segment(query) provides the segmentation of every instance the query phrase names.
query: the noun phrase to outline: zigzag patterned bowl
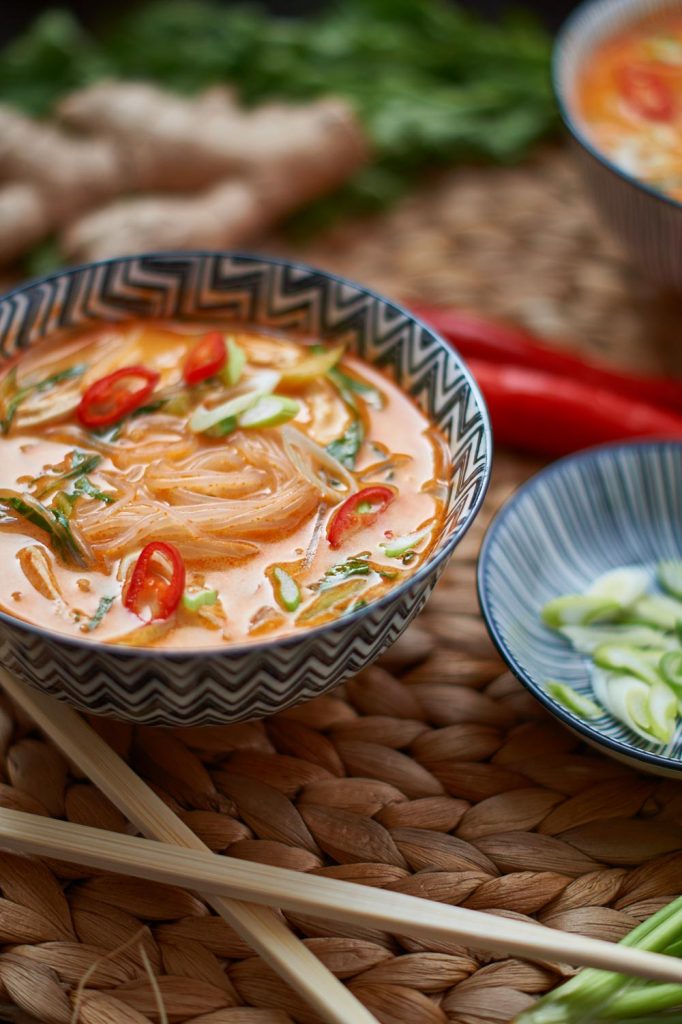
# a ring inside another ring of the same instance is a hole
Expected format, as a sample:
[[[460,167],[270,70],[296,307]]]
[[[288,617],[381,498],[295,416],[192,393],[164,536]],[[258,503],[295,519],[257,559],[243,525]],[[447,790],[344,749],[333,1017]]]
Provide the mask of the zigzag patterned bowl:
[[[120,648],[75,640],[19,621],[0,611],[0,655],[2,663],[34,685],[86,711],[148,724],[191,725],[230,722],[268,715],[330,689],[371,662],[400,635],[425,602],[454,549],[478,511],[490,478],[491,436],[485,404],[460,357],[446,342],[400,307],[362,287],[319,270],[274,259],[227,253],[181,253],[132,256],[71,269],[29,284],[0,299],[0,356],[5,358],[61,328],[131,317],[164,317],[196,322],[220,317],[341,341],[363,358],[387,371],[446,434],[452,451],[453,483],[444,532],[429,559],[412,577],[378,601],[334,623],[282,639],[191,651]]]
[[[609,755],[654,773],[679,777],[682,770],[682,725],[667,748],[646,742],[607,713],[592,723],[571,714],[548,694],[544,685],[550,677],[566,682],[590,696],[589,661],[539,620],[540,608],[552,597],[584,589],[597,575],[624,564],[654,568],[658,560],[682,558],[682,441],[608,445],[569,456],[537,474],[514,494],[494,519],[486,535],[478,562],[478,588],[482,611],[492,638],[513,673],[553,715]]]

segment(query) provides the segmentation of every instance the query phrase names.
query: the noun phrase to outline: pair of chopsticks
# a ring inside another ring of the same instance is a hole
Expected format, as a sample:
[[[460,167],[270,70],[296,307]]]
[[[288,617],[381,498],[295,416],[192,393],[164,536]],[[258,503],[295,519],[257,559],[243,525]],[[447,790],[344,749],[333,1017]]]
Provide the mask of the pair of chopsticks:
[[[375,1019],[288,928],[272,907],[352,924],[375,926],[394,933],[427,939],[447,939],[492,952],[596,967],[659,981],[682,982],[682,962],[674,958],[551,929],[542,925],[511,920],[396,893],[213,854],[144,782],[72,709],[0,670],[0,681],[6,692],[148,839],[138,838],[15,811],[0,809],[0,848],[76,862],[100,870],[127,874],[196,890],[329,1024],[376,1024]]]

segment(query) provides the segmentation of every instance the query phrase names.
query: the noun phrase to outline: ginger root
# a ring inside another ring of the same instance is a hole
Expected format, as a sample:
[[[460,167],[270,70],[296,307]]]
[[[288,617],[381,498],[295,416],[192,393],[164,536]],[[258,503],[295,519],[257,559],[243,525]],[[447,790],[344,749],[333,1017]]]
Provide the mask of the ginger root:
[[[10,263],[49,233],[52,223],[45,195],[31,184],[12,183],[0,188],[0,263]]]
[[[207,192],[194,196],[137,197],[119,201],[85,215],[65,231],[60,240],[61,250],[69,260],[87,261],[140,252],[208,248],[222,248],[240,245],[266,228],[271,218],[266,205],[261,202],[256,191],[243,182],[229,181]]]
[[[218,87],[190,100],[147,83],[103,81],[71,94],[57,106],[57,115],[66,126],[101,136],[117,146],[132,179],[132,187],[137,191],[188,190],[205,187],[220,180],[259,173],[268,168],[280,175],[296,176],[302,200],[346,179],[366,157],[366,141],[357,120],[345,102],[331,99],[302,104],[273,103],[250,109],[239,106],[230,90]]]
[[[103,129],[116,130],[116,142],[124,147],[130,165],[135,165],[137,180],[157,181],[164,172],[178,187],[182,174],[187,187],[190,177],[222,165],[224,173],[240,174],[194,196],[149,196],[121,200],[83,216],[64,232],[60,243],[66,258],[85,261],[144,251],[195,248],[226,248],[252,241],[289,212],[340,185],[358,168],[367,156],[360,129],[346,106],[330,99],[305,106],[269,105],[250,112],[237,109],[227,92],[215,90],[194,102],[172,96],[152,87],[126,83],[110,83],[75,94],[63,103],[60,112],[70,111],[70,120],[83,129],[97,116]],[[153,98],[159,105],[142,155],[135,155],[131,142],[151,113]],[[134,116],[136,95],[147,102]],[[165,103],[167,117],[158,117]],[[83,118],[73,120],[77,109]]]
[[[80,90],[65,98],[57,108],[58,123],[33,120],[0,104],[0,262],[10,262],[46,235],[61,230],[60,244],[65,257],[86,260],[145,250],[234,246],[252,240],[290,211],[339,186],[362,164],[367,156],[364,135],[352,111],[343,102],[332,99],[303,104],[274,103],[251,109],[240,108],[230,90],[218,87],[190,100],[144,83],[107,81]],[[177,195],[140,195],[118,200],[121,193],[177,193]]]
[[[100,204],[129,186],[116,145],[103,138],[75,138],[47,122],[33,120],[4,105],[0,105],[0,180],[9,183],[28,183],[45,196],[46,232],[65,223],[92,206]]]

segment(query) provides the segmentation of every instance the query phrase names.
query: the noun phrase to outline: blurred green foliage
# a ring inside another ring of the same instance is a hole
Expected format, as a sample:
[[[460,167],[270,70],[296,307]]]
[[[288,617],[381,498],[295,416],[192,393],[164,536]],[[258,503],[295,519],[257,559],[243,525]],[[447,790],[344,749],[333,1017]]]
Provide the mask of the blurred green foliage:
[[[0,54],[0,98],[34,114],[45,114],[63,93],[104,76],[148,79],[187,94],[217,83],[233,83],[246,104],[277,97],[304,100],[331,94],[347,98],[359,115],[374,146],[374,159],[334,201],[332,209],[375,208],[396,199],[425,167],[471,159],[510,162],[520,160],[535,141],[556,129],[557,117],[549,80],[550,39],[540,25],[527,14],[515,13],[494,24],[443,0],[342,0],[317,15],[302,19],[274,17],[256,6],[219,5],[208,0],[158,0],[138,8],[95,37],[87,33],[66,10],[49,10]],[[324,201],[307,214],[307,223],[318,223],[332,208]]]

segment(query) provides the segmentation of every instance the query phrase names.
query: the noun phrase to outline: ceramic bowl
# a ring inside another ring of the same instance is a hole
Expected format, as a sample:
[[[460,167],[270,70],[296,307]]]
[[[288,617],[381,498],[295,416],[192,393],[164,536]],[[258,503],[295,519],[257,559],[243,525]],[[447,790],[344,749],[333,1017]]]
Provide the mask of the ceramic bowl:
[[[453,457],[453,482],[444,531],[429,559],[410,578],[379,600],[332,623],[283,638],[197,650],[139,649],[71,639],[0,613],[0,656],[3,664],[40,689],[64,699],[81,710],[147,724],[192,725],[227,722],[268,715],[325,692],[369,664],[399,636],[422,607],[454,549],[478,512],[488,483],[491,460],[491,440],[488,416],[481,396],[460,356],[440,337],[400,307],[365,288],[322,271],[276,259],[228,253],[178,253],[120,258],[67,270],[26,285],[0,299],[0,358],[9,356],[61,328],[133,317],[165,317],[194,322],[222,317],[257,326],[302,331],[313,336],[344,343],[367,361],[385,370],[447,435]]]
[[[654,283],[682,291],[682,203],[656,190],[620,169],[593,144],[576,109],[576,81],[581,69],[597,45],[617,32],[648,15],[679,7],[677,0],[586,0],[573,11],[556,37],[553,57],[553,83],[563,120],[572,137],[585,181],[599,212],[615,234],[630,250],[634,259]]]
[[[592,449],[562,459],[536,475],[513,495],[493,520],[484,539],[478,563],[478,590],[484,619],[493,640],[512,672],[553,715],[607,754],[646,770],[679,778],[682,768],[682,727],[678,727],[673,742],[665,747],[646,742],[609,714],[589,723],[575,716],[550,696],[544,687],[547,679],[558,679],[591,696],[588,658],[574,651],[566,639],[540,622],[540,610],[547,601],[561,594],[583,590],[596,576],[621,565],[638,565],[653,569],[660,559],[682,559],[682,441],[617,444]]]

